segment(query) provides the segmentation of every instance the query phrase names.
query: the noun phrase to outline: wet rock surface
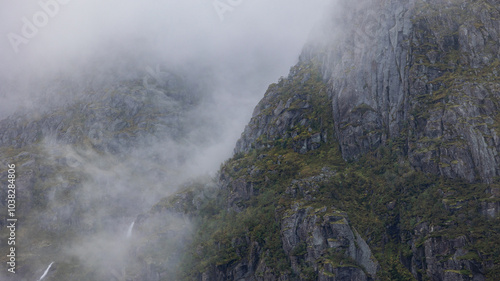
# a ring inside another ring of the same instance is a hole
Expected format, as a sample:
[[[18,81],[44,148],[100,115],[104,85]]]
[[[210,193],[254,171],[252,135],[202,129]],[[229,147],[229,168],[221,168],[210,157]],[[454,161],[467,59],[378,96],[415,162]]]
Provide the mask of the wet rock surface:
[[[325,31],[323,35],[332,40],[329,44],[318,46],[311,44],[302,55],[303,60],[315,60],[321,64],[325,80],[329,82],[329,91],[332,101],[335,130],[345,159],[352,159],[382,145],[387,145],[391,140],[406,143],[403,154],[409,157],[413,166],[426,172],[475,181],[491,182],[499,173],[498,121],[496,117],[498,110],[498,54],[500,46],[498,36],[500,28],[494,19],[498,17],[498,4],[490,1],[371,1],[364,4],[344,3],[352,12],[332,17],[328,27],[337,32]]]

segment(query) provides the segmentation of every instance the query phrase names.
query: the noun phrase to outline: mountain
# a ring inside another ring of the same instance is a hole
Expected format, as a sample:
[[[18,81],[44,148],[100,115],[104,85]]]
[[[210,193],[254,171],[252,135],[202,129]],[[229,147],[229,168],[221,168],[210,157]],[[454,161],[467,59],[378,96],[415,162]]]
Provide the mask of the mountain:
[[[176,187],[194,174],[189,164],[198,150],[208,146],[219,131],[212,126],[214,122],[204,116],[202,106],[210,106],[212,102],[206,92],[210,89],[203,77],[193,78],[180,70],[169,70],[158,67],[125,79],[108,75],[103,83],[82,83],[85,87],[78,88],[67,78],[39,86],[52,98],[62,97],[70,91],[75,92],[73,99],[53,101],[53,105],[29,111],[19,112],[0,121],[0,158],[2,162],[1,177],[8,179],[8,165],[15,164],[17,205],[15,209],[18,221],[15,233],[17,254],[17,271],[15,275],[0,273],[1,280],[34,280],[42,275],[49,264],[54,263],[46,275],[46,280],[122,280],[128,263],[127,253],[136,240],[132,238],[134,220],[138,214],[146,211],[162,197],[173,193]],[[11,247],[6,242],[11,235],[10,231],[1,231],[1,250],[7,253]],[[2,212],[0,224],[3,230],[9,224],[7,212]],[[1,209],[8,210],[8,202],[2,199]],[[5,263],[10,259],[6,254],[0,259]],[[2,189],[1,196],[7,198],[7,189]],[[39,104],[45,105],[47,101],[39,100]]]
[[[336,125],[336,131],[344,159],[352,159],[392,140],[405,142],[402,153],[407,156],[412,166],[425,172],[442,175],[451,178],[462,178],[470,182],[479,181],[490,183],[499,174],[497,125],[498,99],[498,44],[497,5],[490,1],[419,1],[373,2],[366,4],[346,4],[353,14],[330,21],[331,25],[339,28],[332,39],[335,43],[314,49],[304,55],[320,62],[324,78],[329,81]],[[351,27],[342,26],[342,22],[349,22]],[[322,48],[327,51],[316,56]],[[359,113],[355,108],[363,108]]]
[[[1,280],[106,280],[149,281],[172,280],[357,280],[497,280],[500,275],[500,157],[500,85],[499,81],[500,29],[500,5],[493,0],[391,0],[357,1],[337,0],[315,30],[289,74],[269,86],[236,144],[233,156],[222,164],[216,177],[202,175],[195,164],[208,143],[221,142],[220,129],[225,125],[209,111],[215,107],[210,97],[212,82],[206,70],[149,68],[146,75],[132,71],[133,63],[110,76],[91,69],[88,82],[76,83],[68,77],[46,82],[36,89],[50,93],[44,109],[18,112],[0,120],[0,178],[8,179],[8,164],[16,164],[17,227],[17,275],[0,274]],[[7,213],[1,211],[0,251],[9,253]],[[63,92],[77,92],[75,99],[63,100]],[[7,211],[8,201],[0,200],[0,207]],[[8,198],[7,189],[0,190],[1,198]],[[5,263],[10,259],[4,254],[0,260]]]
[[[494,1],[339,1],[338,12],[333,10],[302,53],[300,60],[287,77],[272,85],[256,108],[235,149],[235,155],[223,165],[216,183],[217,196],[200,203],[196,200],[199,188],[193,187],[160,205],[160,209],[180,212],[192,218],[198,226],[183,262],[182,277],[186,280],[495,280],[500,276],[499,215],[499,92],[498,70],[500,49],[498,20],[500,7]]]

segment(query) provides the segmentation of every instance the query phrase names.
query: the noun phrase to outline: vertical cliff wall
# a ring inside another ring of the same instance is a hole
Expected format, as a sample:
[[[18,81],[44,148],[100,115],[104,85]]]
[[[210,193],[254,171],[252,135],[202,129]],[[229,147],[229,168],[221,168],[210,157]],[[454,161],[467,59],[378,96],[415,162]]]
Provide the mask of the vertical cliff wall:
[[[409,157],[413,166],[423,171],[473,181],[492,182],[493,178],[499,175],[499,157],[500,141],[498,135],[499,84],[498,73],[500,45],[499,40],[500,27],[498,22],[499,14],[498,4],[492,1],[436,1],[341,1],[343,13],[336,14],[327,21],[326,27],[319,32],[322,40],[310,44],[303,53],[302,60],[319,62],[329,87],[335,122],[335,128],[344,159],[353,159],[381,145],[398,144],[401,148],[401,154]]]
[[[234,217],[214,220],[227,223],[212,237],[227,259],[215,259],[215,265],[198,276],[201,280],[239,279],[246,280],[463,280],[492,280],[499,274],[498,251],[493,241],[498,241],[497,226],[500,205],[498,201],[499,149],[499,104],[500,87],[498,75],[500,45],[499,40],[499,5],[491,1],[377,1],[338,1],[301,55],[299,63],[291,69],[289,76],[270,86],[237,144],[234,157],[223,166],[219,180],[223,201],[219,207],[234,213]],[[324,221],[339,220],[317,215],[331,208],[345,214],[347,226],[360,230],[360,250],[373,253],[372,263],[352,257],[343,247],[354,241],[356,231],[339,236],[339,225],[329,229]],[[241,221],[263,224],[266,236],[247,227]],[[258,210],[264,205],[270,214],[263,221]],[[201,249],[214,249],[204,239]],[[282,244],[276,247],[277,230]],[[258,223],[248,217],[255,214]]]

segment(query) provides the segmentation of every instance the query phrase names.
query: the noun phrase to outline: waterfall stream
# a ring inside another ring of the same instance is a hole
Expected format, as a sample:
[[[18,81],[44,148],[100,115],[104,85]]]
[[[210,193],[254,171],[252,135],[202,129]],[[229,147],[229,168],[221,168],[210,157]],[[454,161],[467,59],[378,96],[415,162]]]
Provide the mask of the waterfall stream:
[[[127,231],[127,236],[125,237],[130,238],[132,235],[133,228],[135,223],[135,222],[136,221],[132,222]]]
[[[54,262],[51,262],[49,266],[47,268],[43,274],[38,280],[39,281],[40,281],[45,278]]]

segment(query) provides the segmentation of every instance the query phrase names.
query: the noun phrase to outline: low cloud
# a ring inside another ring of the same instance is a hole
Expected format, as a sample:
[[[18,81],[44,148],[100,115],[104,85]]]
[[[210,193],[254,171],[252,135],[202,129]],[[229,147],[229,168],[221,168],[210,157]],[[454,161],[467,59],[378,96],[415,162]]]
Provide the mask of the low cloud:
[[[40,214],[40,227],[52,231],[63,226],[60,222],[67,221],[72,224],[71,217],[79,215],[78,229],[88,234],[82,242],[69,239],[60,246],[89,266],[105,270],[97,257],[103,248],[111,249],[105,257],[118,271],[111,274],[120,277],[120,269],[127,260],[121,259],[127,249],[122,247],[127,238],[113,239],[120,233],[124,234],[137,215],[146,211],[161,198],[175,192],[180,184],[191,178],[205,174],[214,175],[222,161],[230,157],[235,143],[251,116],[251,112],[269,85],[288,73],[289,68],[297,62],[299,54],[313,27],[330,1],[316,0],[306,2],[301,0],[252,1],[240,0],[147,0],[143,1],[121,0],[41,0],[37,1],[1,1],[0,9],[0,119],[17,112],[38,112],[37,119],[55,108],[63,108],[82,100],[92,100],[89,93],[116,89],[125,82],[136,81],[141,92],[150,93],[148,83],[156,83],[174,73],[184,76],[199,94],[195,104],[183,114],[184,136],[180,139],[166,135],[163,139],[156,136],[145,137],[132,144],[121,144],[123,154],[78,147],[60,141],[53,135],[47,135],[42,145],[47,163],[54,167],[63,167],[68,171],[85,175],[69,201],[65,196],[72,176],[61,174],[51,180],[52,184],[45,195],[48,203],[47,212]],[[90,142],[98,141],[102,127],[96,126],[95,132],[89,133]],[[59,261],[56,256],[49,258],[55,262],[53,270],[57,270]],[[50,259],[39,263],[45,267]]]

